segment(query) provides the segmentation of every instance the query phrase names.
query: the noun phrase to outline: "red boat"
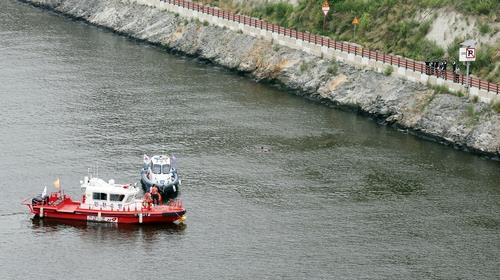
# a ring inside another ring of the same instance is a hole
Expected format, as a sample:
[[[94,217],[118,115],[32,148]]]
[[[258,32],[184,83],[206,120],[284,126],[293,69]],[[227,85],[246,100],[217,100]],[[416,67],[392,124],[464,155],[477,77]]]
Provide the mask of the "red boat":
[[[32,199],[23,202],[35,216],[41,218],[67,220],[75,220],[97,222],[122,223],[132,224],[153,223],[169,223],[177,221],[182,222],[185,220],[185,216],[186,210],[183,206],[181,200],[172,200],[165,204],[161,205],[154,205],[149,201],[134,198],[137,193],[135,186],[114,184],[111,179],[109,183],[97,178],[88,179],[87,177],[82,186],[85,190],[85,194],[80,201],[75,201],[71,197],[60,192],[54,192],[49,195],[40,195]]]

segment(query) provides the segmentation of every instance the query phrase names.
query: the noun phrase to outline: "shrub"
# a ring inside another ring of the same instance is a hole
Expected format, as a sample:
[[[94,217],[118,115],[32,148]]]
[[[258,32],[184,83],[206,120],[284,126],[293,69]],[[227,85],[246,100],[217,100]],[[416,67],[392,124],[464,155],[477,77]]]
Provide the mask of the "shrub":
[[[430,87],[433,89],[436,94],[449,94],[451,93],[448,88],[444,85],[431,85]],[[458,93],[459,93],[458,91],[457,95],[458,97]]]
[[[500,113],[500,99],[496,99],[498,100],[493,101],[491,107],[492,105],[492,109],[497,113]]]
[[[282,2],[277,3],[270,3],[263,6],[258,7],[254,10],[253,10],[251,15],[255,17],[266,18],[271,21],[281,25],[288,26],[288,20],[290,16],[293,11],[293,6],[290,4]]]
[[[471,121],[471,123],[477,123],[479,120],[479,116],[480,118],[479,112],[476,111],[474,105],[471,104],[467,106],[467,116],[470,117]]]
[[[457,9],[473,14],[480,14],[487,15],[491,13],[496,13],[493,11],[498,11],[499,5],[500,5],[498,1],[499,0],[478,0],[474,1],[465,1],[459,5],[457,5]]]
[[[491,30],[490,26],[486,23],[483,23],[479,25],[479,31],[481,34],[482,35],[489,34],[487,33],[491,32]]]
[[[306,62],[303,62],[300,66],[300,72],[302,73],[308,70],[309,66],[310,65]]]
[[[393,69],[394,70],[392,66],[387,66],[384,71],[384,73],[383,71],[384,75],[389,76],[393,73]]]
[[[475,114],[475,110],[473,105],[468,105],[467,108],[467,114],[470,118],[471,117]]]
[[[336,61],[332,61],[332,63],[328,66],[327,71],[327,73],[334,75],[336,75],[338,72],[338,63]]]

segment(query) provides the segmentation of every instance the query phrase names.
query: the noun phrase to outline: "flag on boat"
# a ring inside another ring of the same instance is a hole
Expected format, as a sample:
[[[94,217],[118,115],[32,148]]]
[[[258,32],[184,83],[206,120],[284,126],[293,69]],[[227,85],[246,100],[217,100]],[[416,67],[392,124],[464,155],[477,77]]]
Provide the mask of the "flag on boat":
[[[60,190],[60,178],[57,178],[53,183],[54,187],[59,190]]]
[[[41,195],[42,199],[43,198],[47,196],[47,187],[45,186]]]
[[[144,163],[148,163],[150,160],[150,159],[145,153],[143,158],[144,162]]]

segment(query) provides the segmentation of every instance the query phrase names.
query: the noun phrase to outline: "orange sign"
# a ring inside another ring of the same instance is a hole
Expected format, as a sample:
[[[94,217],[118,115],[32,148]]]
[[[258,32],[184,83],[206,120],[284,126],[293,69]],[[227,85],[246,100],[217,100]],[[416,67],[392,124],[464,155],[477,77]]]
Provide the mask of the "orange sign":
[[[359,21],[358,17],[355,17],[352,22],[353,25],[359,25],[360,22]]]

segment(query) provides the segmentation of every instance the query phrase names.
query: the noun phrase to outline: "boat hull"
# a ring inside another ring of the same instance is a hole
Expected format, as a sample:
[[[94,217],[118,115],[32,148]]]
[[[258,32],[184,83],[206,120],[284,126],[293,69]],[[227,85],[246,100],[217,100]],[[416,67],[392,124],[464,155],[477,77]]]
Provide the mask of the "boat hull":
[[[130,210],[126,209],[118,210],[102,210],[80,208],[80,203],[72,201],[70,202],[63,202],[59,205],[54,206],[50,205],[31,205],[30,210],[36,217],[45,219],[68,220],[79,221],[130,224],[161,223],[170,223],[178,221],[184,221],[186,210],[181,207],[165,205],[152,206],[151,208],[145,208],[137,210]]]

